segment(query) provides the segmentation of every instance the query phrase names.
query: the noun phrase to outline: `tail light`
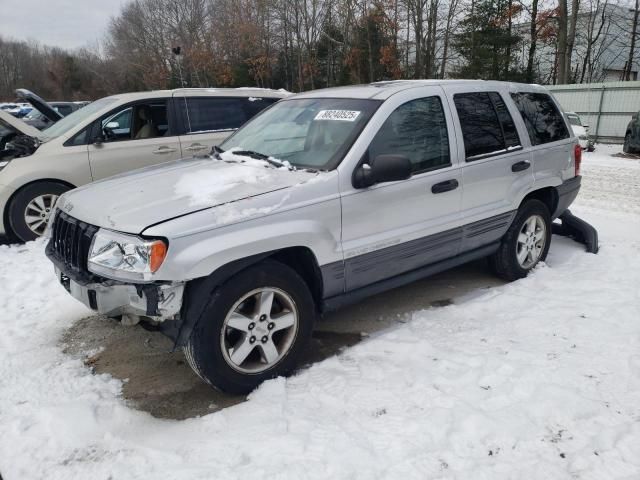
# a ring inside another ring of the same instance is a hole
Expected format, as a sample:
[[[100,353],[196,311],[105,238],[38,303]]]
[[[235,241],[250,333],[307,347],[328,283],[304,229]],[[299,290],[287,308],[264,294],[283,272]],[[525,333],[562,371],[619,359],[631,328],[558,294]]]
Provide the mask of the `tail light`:
[[[582,156],[582,150],[581,146],[578,144],[574,146],[574,158],[575,172],[575,176],[579,176],[580,175],[580,171]]]

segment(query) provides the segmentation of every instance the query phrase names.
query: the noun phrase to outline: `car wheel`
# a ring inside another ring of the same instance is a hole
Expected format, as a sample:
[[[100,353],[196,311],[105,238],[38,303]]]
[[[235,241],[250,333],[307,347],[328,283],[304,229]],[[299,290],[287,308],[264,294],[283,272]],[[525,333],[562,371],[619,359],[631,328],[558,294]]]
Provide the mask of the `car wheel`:
[[[70,189],[67,185],[61,183],[44,181],[31,184],[19,190],[10,202],[8,215],[9,225],[13,233],[19,240],[26,242],[37,238],[44,234],[47,225],[54,206],[59,196]]]
[[[545,260],[549,249],[551,238],[551,219],[549,211],[545,204],[538,200],[529,200],[520,207],[514,220],[503,238],[498,251],[490,257],[490,263],[495,273],[499,276],[510,281],[525,277],[539,262]]]
[[[635,153],[632,151],[631,144],[631,134],[627,133],[624,138],[623,151],[625,153]]]
[[[242,271],[211,292],[203,310],[187,304],[186,312],[203,311],[184,349],[186,359],[195,372],[204,380],[221,391],[232,393],[248,393],[265,380],[291,373],[298,363],[310,339],[315,318],[314,302],[304,280],[291,268],[279,262],[266,260]],[[194,302],[198,301],[194,294]]]

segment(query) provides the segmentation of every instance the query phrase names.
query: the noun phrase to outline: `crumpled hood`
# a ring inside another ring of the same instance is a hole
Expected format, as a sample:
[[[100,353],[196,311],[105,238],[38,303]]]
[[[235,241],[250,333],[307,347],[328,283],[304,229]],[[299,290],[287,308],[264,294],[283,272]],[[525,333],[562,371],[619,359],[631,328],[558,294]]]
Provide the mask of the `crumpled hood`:
[[[306,171],[292,171],[286,168],[275,168],[262,161],[252,160],[241,162],[232,162],[207,158],[179,160],[145,168],[99,181],[68,192],[59,200],[58,207],[73,217],[91,224],[127,233],[140,233],[149,226],[193,212],[290,187],[315,177],[318,173]]]

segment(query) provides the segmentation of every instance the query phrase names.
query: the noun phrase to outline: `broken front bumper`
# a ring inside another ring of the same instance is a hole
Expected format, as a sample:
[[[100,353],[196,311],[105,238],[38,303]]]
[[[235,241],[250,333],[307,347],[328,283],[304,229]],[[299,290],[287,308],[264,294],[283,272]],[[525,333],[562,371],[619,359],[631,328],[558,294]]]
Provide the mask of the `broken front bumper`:
[[[181,308],[184,289],[184,283],[162,284],[124,284],[107,281],[103,282],[79,283],[62,271],[56,265],[55,270],[58,280],[71,295],[91,309],[98,313],[110,316],[124,315],[142,317],[148,317],[156,321],[162,321],[175,318],[179,313]]]

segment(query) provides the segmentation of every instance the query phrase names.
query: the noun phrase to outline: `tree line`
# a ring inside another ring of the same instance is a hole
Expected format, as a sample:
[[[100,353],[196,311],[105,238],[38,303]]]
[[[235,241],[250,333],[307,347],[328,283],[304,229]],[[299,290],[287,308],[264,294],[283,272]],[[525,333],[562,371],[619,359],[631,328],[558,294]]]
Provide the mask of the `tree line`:
[[[131,0],[111,22],[102,44],[71,51],[0,37],[0,99],[11,99],[15,88],[29,88],[49,99],[92,99],[118,92],[181,87],[216,87],[259,86],[294,91],[383,80],[418,78],[473,78],[548,83],[599,82],[610,64],[623,62],[620,80],[630,80],[636,65],[635,39],[638,34],[638,0],[631,6],[617,6],[607,0]]]

